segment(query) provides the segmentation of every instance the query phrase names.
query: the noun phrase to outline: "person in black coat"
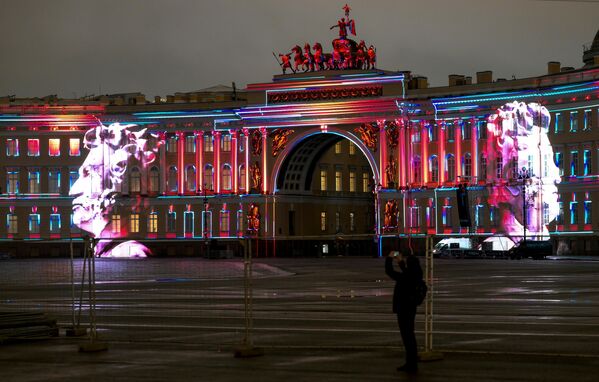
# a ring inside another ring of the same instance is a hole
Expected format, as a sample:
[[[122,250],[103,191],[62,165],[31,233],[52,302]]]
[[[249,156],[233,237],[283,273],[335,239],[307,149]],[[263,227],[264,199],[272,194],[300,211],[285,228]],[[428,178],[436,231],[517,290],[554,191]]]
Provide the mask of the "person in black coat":
[[[404,365],[398,368],[398,371],[416,372],[418,368],[418,361],[417,344],[415,334],[415,319],[417,308],[417,304],[414,297],[414,292],[416,284],[422,279],[423,275],[418,259],[412,255],[407,256],[397,251],[391,251],[385,261],[385,271],[388,276],[396,281],[394,289],[393,302],[393,312],[396,313],[400,331],[406,354],[406,361]]]

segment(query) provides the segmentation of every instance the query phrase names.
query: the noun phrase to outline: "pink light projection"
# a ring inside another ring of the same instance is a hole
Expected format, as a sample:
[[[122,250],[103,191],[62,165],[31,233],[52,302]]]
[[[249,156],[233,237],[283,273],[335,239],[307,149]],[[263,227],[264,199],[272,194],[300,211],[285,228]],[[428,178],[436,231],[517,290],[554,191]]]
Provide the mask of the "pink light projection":
[[[517,243],[523,239],[526,227],[526,234],[530,240],[547,240],[549,236],[546,224],[556,218],[559,212],[558,203],[557,185],[560,181],[559,169],[553,160],[553,150],[548,138],[548,131],[550,123],[550,114],[546,108],[536,103],[523,103],[515,101],[504,105],[488,118],[487,126],[489,137],[486,149],[490,164],[496,166],[489,173],[497,186],[492,187],[488,201],[489,205],[496,207],[499,211],[497,232],[504,234]],[[518,175],[528,171],[528,176],[518,179]],[[526,214],[527,221],[523,222]],[[522,193],[524,187],[524,200]]]

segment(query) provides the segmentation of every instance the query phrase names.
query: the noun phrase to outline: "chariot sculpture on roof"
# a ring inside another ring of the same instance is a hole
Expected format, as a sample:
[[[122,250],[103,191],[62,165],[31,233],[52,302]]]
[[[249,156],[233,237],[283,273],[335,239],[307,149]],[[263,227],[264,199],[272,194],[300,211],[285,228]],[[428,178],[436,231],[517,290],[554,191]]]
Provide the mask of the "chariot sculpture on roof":
[[[347,37],[350,34],[356,37],[356,23],[354,19],[349,17],[351,9],[347,4],[342,8],[345,16],[338,20],[336,24],[330,27],[330,30],[338,27],[338,38],[332,40],[332,51],[329,53],[324,53],[323,48],[319,41],[311,45],[306,42],[302,51],[300,44],[294,46],[289,53],[285,53],[273,54],[285,75],[288,69],[295,73],[299,71],[344,70],[350,69],[357,70],[363,70],[374,69],[376,66],[376,48],[372,44],[367,47],[366,43],[362,39],[359,43]],[[291,58],[293,55],[293,65],[291,65]]]

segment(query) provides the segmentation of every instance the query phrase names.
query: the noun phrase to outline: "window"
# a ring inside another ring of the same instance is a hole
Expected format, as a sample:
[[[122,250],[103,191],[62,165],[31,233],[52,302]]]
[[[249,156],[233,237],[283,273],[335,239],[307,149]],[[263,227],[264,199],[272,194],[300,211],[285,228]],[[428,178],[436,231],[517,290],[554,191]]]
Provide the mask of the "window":
[[[413,133],[412,136],[412,143],[420,143],[421,141],[421,133],[419,129],[417,128],[415,128]]]
[[[326,231],[327,229],[327,215],[324,211],[320,213],[320,225],[321,231]]]
[[[570,223],[571,225],[575,225],[578,224],[578,202],[574,201],[570,202]]]
[[[452,123],[448,123],[446,126],[446,135],[447,141],[449,141],[450,142],[455,140],[455,127]]]
[[[184,235],[187,237],[193,237],[194,235],[194,212],[192,211],[185,211],[184,214]]]
[[[176,153],[177,151],[177,136],[175,135],[168,137],[166,141],[166,152],[169,153]]]
[[[6,155],[10,157],[18,157],[19,155],[19,150],[18,139],[7,139],[6,142]]]
[[[49,141],[49,156],[54,156],[52,157],[60,156],[60,139],[50,138]]]
[[[61,191],[61,174],[60,169],[56,168],[51,168],[48,172],[48,192],[51,193],[60,193]]]
[[[420,225],[420,218],[419,207],[417,206],[413,206],[411,207],[410,208],[410,227],[414,228],[418,228]]]
[[[69,190],[70,190],[78,179],[79,177],[79,172],[76,170],[70,170],[69,173]]]
[[[564,223],[564,215],[563,202],[559,201],[561,202],[558,202],[558,214],[556,218],[556,224],[559,225],[563,225]]]
[[[486,180],[487,176],[487,159],[485,155],[483,154],[480,155],[480,160],[479,164],[480,166],[479,175],[479,179],[484,180]]]
[[[212,236],[212,212],[210,211],[202,211],[202,227],[203,237],[207,238]]]
[[[16,214],[10,213],[8,214],[7,215],[7,228],[8,234],[17,234],[18,232],[18,217]]]
[[[485,121],[478,121],[477,123],[478,131],[478,135],[479,139],[487,139],[487,125]]]
[[[471,138],[472,133],[472,129],[470,121],[464,121],[462,124],[462,139],[465,140],[470,140]]]
[[[221,143],[222,151],[225,152],[230,152],[231,150],[231,136],[230,134],[226,134],[222,136]]]
[[[50,214],[50,234],[60,234],[61,226],[61,215],[56,213],[52,213],[54,214]]]
[[[221,179],[222,177],[222,186],[223,190],[228,191],[230,191],[232,187],[232,183],[231,166],[227,164],[225,164],[224,166],[223,164]]]
[[[170,210],[167,214],[167,223],[166,232],[169,233],[176,233],[176,212]]]
[[[241,209],[237,211],[237,235],[239,236],[243,236],[244,229],[243,227],[244,219],[245,221],[243,212]]]
[[[210,165],[206,165],[204,169],[204,180],[203,178],[204,184],[204,189],[207,190],[213,190],[213,167]]]
[[[570,175],[573,176],[578,176],[578,152],[576,151],[572,151],[571,154],[571,162],[570,166],[571,168]]]
[[[196,143],[195,136],[193,135],[187,135],[185,138],[185,151],[188,153],[195,153],[196,151]]]
[[[177,167],[173,166],[170,166],[168,172],[168,176],[167,180],[168,190],[171,192],[177,192],[178,190],[178,185],[177,176],[178,174]]]
[[[39,234],[40,232],[40,215],[36,213],[33,213],[29,215],[29,230],[30,234]]]
[[[38,170],[28,171],[28,177],[29,193],[35,194],[39,194],[40,192],[40,173]]]
[[[466,181],[469,181],[472,175],[472,158],[470,153],[466,153],[463,158],[463,172],[462,174]]]
[[[320,190],[323,191],[327,191],[327,171],[323,169],[321,169],[320,172]]]
[[[430,203],[426,208],[425,211],[426,223],[427,227],[432,228],[435,226],[435,209],[434,204]]]
[[[442,222],[443,226],[447,227],[451,227],[452,223],[452,217],[451,210],[452,212],[452,207],[448,205],[446,205],[442,207]]]
[[[578,130],[578,112],[571,112],[570,115],[570,132],[577,132]]]
[[[230,224],[230,215],[228,210],[221,210],[220,215],[219,229],[222,236],[229,236]]]
[[[349,142],[349,155],[355,155],[356,153],[356,146],[353,142]]]
[[[415,156],[413,160],[413,170],[412,168],[413,174],[413,180],[416,184],[421,182],[421,166],[422,166],[420,157],[419,156]]]
[[[212,152],[214,151],[213,144],[213,139],[212,135],[208,134],[206,134],[203,136],[204,142],[204,152]]]
[[[446,175],[446,181],[452,182],[455,181],[455,158],[452,154],[448,154],[446,158],[446,169],[445,173]]]
[[[438,182],[439,178],[439,174],[438,159],[436,155],[433,155],[430,159],[430,181],[433,182]]]
[[[154,166],[150,169],[149,174],[148,191],[152,193],[157,193],[159,190],[159,172],[158,167]]]
[[[40,152],[39,139],[28,139],[28,156],[39,156]]]
[[[149,214],[148,225],[148,233],[157,233],[158,231],[158,215],[156,212],[152,212]]]
[[[80,156],[80,139],[78,138],[70,138],[69,141],[69,156]]]
[[[481,204],[477,204],[475,207],[474,224],[476,228],[484,226],[483,225],[483,216],[484,206]]]
[[[338,212],[336,212],[335,215],[335,232],[338,233],[341,231],[340,217],[340,213]]]
[[[592,110],[585,110],[584,113],[584,125],[583,129],[584,131],[588,131],[592,129]]]
[[[10,194],[15,194],[19,193],[19,171],[15,170],[9,170],[7,173],[7,192]]]
[[[349,191],[352,192],[356,192],[356,172],[354,171],[350,171],[349,174]]]
[[[591,151],[589,150],[584,150],[583,153],[583,175],[586,176],[591,174],[592,173],[591,162],[592,164],[591,157]]]
[[[491,226],[497,226],[496,211],[496,210],[495,206],[489,206],[489,219]]]
[[[80,233],[80,229],[78,225],[74,224],[73,216],[75,215],[71,214],[70,215],[70,228],[71,234],[76,234]]]
[[[130,233],[139,233],[140,217],[141,216],[137,213],[133,213],[130,215],[129,224],[129,229]]]
[[[247,189],[246,188],[246,174],[245,165],[241,165],[239,168],[239,188],[243,190]]]
[[[349,215],[349,219],[350,231],[353,232],[355,231],[355,214],[354,212],[350,212]]]
[[[141,189],[141,174],[138,168],[136,167],[131,168],[130,177],[129,191],[132,193],[140,193]]]
[[[547,203],[543,203],[543,223],[544,225],[548,225],[550,222],[549,217],[550,219],[549,210],[549,204]]]
[[[592,224],[592,202],[589,200],[588,200],[584,202],[584,224],[587,225]]]
[[[340,141],[335,144],[335,154],[341,154],[342,152],[342,145],[341,141]]]
[[[194,192],[196,189],[196,173],[195,166],[191,165],[187,167],[185,174],[185,187],[186,191],[190,192]]]
[[[564,155],[560,152],[555,152],[555,163],[559,170],[559,175],[562,176],[564,175],[563,156]]]
[[[369,183],[370,179],[369,174],[365,172],[363,172],[362,175],[362,192],[366,193],[371,191],[370,190]]]
[[[435,142],[437,141],[438,133],[438,128],[437,124],[431,124],[428,129],[429,137],[429,141],[431,142]]]
[[[503,159],[502,155],[498,154],[496,160],[496,178],[498,179],[502,179],[503,177]]]
[[[511,162],[510,160],[511,170],[510,168],[511,178],[513,179],[517,179],[518,175],[518,158],[516,157],[512,157]]]
[[[336,170],[335,173],[335,191],[339,191],[338,192],[342,191],[342,173],[340,170]]]
[[[555,134],[558,134],[563,132],[563,126],[562,117],[561,113],[557,113],[555,114],[554,125],[554,130]]]
[[[113,214],[111,217],[111,230],[112,234],[120,234],[121,230],[121,218],[119,214]]]

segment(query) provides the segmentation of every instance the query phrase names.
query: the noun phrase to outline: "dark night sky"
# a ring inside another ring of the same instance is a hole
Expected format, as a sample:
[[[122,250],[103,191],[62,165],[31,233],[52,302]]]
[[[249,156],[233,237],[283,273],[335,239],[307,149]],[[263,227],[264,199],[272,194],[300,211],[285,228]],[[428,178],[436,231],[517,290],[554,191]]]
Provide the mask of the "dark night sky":
[[[298,44],[321,42],[327,52],[338,32],[328,30],[343,14],[344,0],[212,0],[110,0],[98,1],[76,0],[0,0],[0,96],[16,94],[19,98],[55,94],[67,98],[91,94],[141,91],[149,97],[199,89],[218,84],[230,85],[233,80],[242,88],[248,83],[266,82],[281,71],[270,52],[283,52]],[[408,0],[351,0],[352,16],[357,22],[357,38],[376,45],[380,68],[391,70],[410,70],[414,73],[427,76],[433,86],[445,85],[449,74],[475,75],[475,71],[494,70],[494,77],[519,78],[545,74],[547,61],[561,61],[563,66],[582,67],[582,44],[591,42],[599,26],[599,0]]]

